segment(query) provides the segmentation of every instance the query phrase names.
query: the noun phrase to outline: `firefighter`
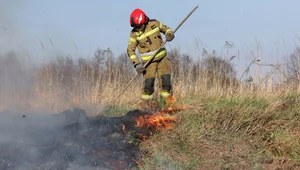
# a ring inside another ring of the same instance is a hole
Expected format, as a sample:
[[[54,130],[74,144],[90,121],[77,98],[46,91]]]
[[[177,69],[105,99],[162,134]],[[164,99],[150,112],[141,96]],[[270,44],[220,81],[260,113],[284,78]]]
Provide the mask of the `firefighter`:
[[[157,74],[159,82],[160,92],[160,97],[163,102],[170,94],[172,86],[171,85],[171,73],[170,62],[167,56],[167,52],[166,48],[160,48],[164,41],[163,42],[162,34],[164,34],[166,41],[170,42],[175,38],[174,34],[171,28],[159,21],[155,19],[149,19],[145,12],[138,8],[134,9],[130,16],[130,24],[133,29],[131,30],[127,49],[127,53],[132,63],[138,74],[143,74],[143,91],[141,95],[141,99],[139,103],[139,108],[142,109],[148,108],[152,100],[153,100],[154,86],[156,75]],[[155,52],[156,54],[154,58],[147,68],[144,68],[143,65],[152,57]],[[137,47],[140,57],[140,61],[135,52]]]

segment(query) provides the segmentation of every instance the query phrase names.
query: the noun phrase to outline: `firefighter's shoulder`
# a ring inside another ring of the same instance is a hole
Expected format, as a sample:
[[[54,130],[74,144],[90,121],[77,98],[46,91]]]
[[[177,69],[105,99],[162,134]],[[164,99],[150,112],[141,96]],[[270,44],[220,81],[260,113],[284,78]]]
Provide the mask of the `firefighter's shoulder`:
[[[157,22],[158,24],[160,21],[156,19],[149,19],[149,22],[153,23]]]

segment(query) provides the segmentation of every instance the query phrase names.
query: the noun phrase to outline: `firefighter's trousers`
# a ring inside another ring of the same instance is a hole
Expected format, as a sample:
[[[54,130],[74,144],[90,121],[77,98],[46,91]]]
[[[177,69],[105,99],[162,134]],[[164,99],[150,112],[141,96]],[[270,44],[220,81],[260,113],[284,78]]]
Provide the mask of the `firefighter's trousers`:
[[[159,81],[160,93],[160,97],[163,98],[170,96],[170,92],[172,87],[171,84],[171,69],[170,62],[167,56],[165,56],[165,57],[158,61],[154,61],[150,63],[146,69],[146,71],[143,75],[143,92],[141,98],[143,100],[151,100],[153,99],[154,87],[156,76],[156,74]]]

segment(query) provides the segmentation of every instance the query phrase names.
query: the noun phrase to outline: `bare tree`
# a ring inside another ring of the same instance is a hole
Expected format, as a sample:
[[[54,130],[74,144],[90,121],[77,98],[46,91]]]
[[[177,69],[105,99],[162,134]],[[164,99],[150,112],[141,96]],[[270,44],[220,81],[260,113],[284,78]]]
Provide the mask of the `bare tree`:
[[[300,47],[298,47],[298,49],[297,47],[291,55],[287,58],[287,62],[286,67],[288,75],[287,74],[289,81],[290,81],[298,83],[299,82],[300,74],[299,75],[300,67]]]
[[[210,72],[219,76],[223,76],[229,78],[235,78],[236,76],[236,72],[229,60],[222,59],[220,56],[219,58],[214,50],[213,53],[209,55],[203,59],[203,65],[206,70]]]

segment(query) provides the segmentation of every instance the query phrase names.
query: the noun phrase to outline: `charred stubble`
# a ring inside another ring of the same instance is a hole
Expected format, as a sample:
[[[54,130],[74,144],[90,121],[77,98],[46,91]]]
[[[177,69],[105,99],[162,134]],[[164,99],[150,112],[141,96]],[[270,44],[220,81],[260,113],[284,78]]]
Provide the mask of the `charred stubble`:
[[[106,117],[102,116],[95,118],[91,118],[87,117],[84,110],[75,109],[73,110],[67,110],[58,114],[52,115],[30,114],[17,114],[7,111],[0,113],[0,169],[4,170],[23,169],[109,169],[129,169],[136,168],[144,153],[139,148],[140,139],[139,137],[143,132],[145,136],[150,135],[145,130],[136,126],[136,118],[141,115],[146,114],[137,110],[128,112],[124,117]]]

